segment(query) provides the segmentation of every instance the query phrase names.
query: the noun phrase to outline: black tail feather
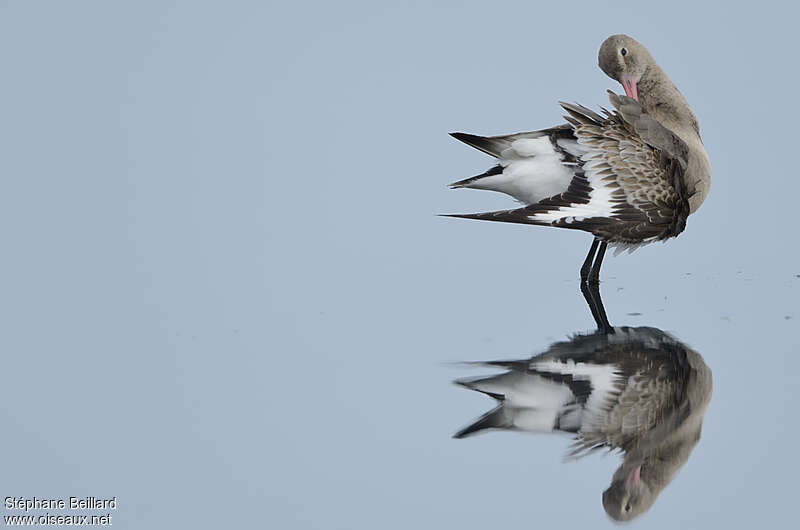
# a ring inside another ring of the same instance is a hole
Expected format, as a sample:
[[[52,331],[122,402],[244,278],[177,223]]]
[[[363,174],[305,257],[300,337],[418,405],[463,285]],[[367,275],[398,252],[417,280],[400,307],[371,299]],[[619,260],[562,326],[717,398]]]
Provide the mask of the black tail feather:
[[[456,384],[464,387],[484,394],[491,397],[497,401],[501,401],[505,400],[505,396],[502,394],[492,392],[484,390],[479,387],[479,383],[497,380],[497,375],[486,377],[481,378],[463,379],[454,381]]]
[[[483,178],[495,175],[501,174],[503,171],[503,166],[497,165],[488,170],[482,174],[471,177],[449,184],[449,188],[460,188],[467,187],[474,182]]]
[[[496,138],[479,136],[466,133],[455,132],[449,134],[454,138],[491,156],[498,157],[503,150],[508,146],[507,142],[502,141]]]
[[[467,214],[438,214],[442,217],[446,217],[470,219],[494,221],[511,223],[541,225],[553,225],[548,221],[538,221],[530,218],[532,212],[526,208],[520,208],[513,210],[505,210],[490,212]]]
[[[483,415],[473,423],[454,434],[453,438],[459,439],[464,438],[484,430],[494,428],[507,428],[512,425],[503,408],[502,404]]]

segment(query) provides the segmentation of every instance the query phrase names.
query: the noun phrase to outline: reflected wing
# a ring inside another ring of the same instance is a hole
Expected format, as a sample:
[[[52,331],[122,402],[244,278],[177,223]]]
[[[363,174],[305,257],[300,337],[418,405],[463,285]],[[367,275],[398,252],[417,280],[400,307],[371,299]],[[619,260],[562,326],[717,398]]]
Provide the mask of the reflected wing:
[[[628,335],[625,341],[610,346],[602,356],[616,359],[627,379],[599,425],[584,431],[580,440],[576,443],[574,454],[605,444],[628,451],[635,448],[642,450],[658,444],[683,424],[690,412],[687,388],[690,382],[691,371],[686,348],[662,332],[648,328],[621,328]]]

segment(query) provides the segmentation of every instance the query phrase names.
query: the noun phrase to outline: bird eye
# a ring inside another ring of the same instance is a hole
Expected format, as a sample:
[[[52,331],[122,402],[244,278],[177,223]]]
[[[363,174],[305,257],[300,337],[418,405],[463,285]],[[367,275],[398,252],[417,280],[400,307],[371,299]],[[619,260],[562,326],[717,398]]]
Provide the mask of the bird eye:
[[[628,504],[626,504],[625,508],[625,512],[629,512],[631,508],[631,506],[629,502]]]
[[[627,49],[625,48],[621,48],[620,51],[621,55],[623,56],[627,55]]]

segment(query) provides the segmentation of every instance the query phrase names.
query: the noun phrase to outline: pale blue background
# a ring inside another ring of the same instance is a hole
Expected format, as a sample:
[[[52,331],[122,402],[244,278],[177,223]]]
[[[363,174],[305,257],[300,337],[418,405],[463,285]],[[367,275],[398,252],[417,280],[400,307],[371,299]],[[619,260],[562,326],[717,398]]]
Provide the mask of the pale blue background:
[[[448,361],[527,356],[574,332],[592,329],[577,287],[577,269],[591,240],[586,234],[435,217],[435,213],[489,210],[513,205],[502,196],[444,186],[488,168],[490,159],[446,136],[452,129],[495,135],[559,123],[558,99],[606,105],[605,89],[622,90],[596,67],[596,50],[607,35],[625,31],[644,42],[696,110],[715,171],[711,194],[679,239],[605,262],[603,291],[610,318],[617,325],[652,325],[673,333],[703,354],[715,375],[715,391],[701,441],[686,467],[637,526],[649,528],[786,528],[796,516],[799,255],[797,248],[797,54],[799,9],[786,2],[441,2],[0,2],[0,350],[2,354],[0,496],[118,496],[113,528],[405,529],[410,528],[610,528],[599,499],[618,460],[613,456],[560,464],[568,439],[496,433],[462,442],[449,435],[491,405],[489,400],[449,385],[465,371]]]

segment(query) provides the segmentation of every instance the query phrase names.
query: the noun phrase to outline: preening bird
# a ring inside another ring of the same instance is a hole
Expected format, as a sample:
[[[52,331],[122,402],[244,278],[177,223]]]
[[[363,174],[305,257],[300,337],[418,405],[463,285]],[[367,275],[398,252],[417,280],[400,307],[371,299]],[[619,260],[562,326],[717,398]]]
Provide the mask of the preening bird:
[[[641,44],[627,35],[614,35],[604,41],[599,52],[599,66],[607,75],[622,83],[626,96],[608,92],[613,111],[602,109],[602,115],[580,105],[561,102],[568,123],[551,128],[502,136],[485,137],[462,133],[452,133],[453,137],[496,158],[497,164],[482,174],[453,183],[451,188],[472,188],[502,192],[527,205],[516,209],[474,214],[449,214],[454,217],[570,228],[589,232],[595,236],[580,273],[582,281],[597,282],[607,245],[630,251],[644,244],[675,237],[684,230],[688,216],[697,210],[707,195],[711,179],[711,166],[701,138],[697,119],[680,92]]]
[[[685,463],[700,438],[703,418],[711,398],[712,388],[712,373],[699,354],[661,330],[651,327],[610,327],[597,290],[594,300],[584,291],[598,325],[598,332],[574,336],[571,340],[555,343],[545,352],[526,360],[480,363],[507,371],[492,376],[458,380],[458,384],[490,396],[498,402],[497,406],[453,436],[462,438],[490,429],[523,431],[543,433],[560,432],[573,434],[574,442],[568,456],[577,457],[602,448],[624,451],[624,457],[602,497],[604,508],[610,517],[619,521],[627,521],[647,511]]]

